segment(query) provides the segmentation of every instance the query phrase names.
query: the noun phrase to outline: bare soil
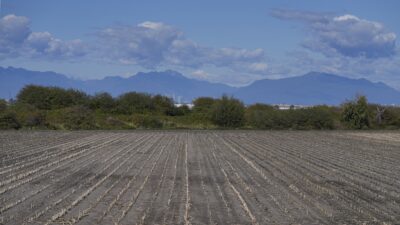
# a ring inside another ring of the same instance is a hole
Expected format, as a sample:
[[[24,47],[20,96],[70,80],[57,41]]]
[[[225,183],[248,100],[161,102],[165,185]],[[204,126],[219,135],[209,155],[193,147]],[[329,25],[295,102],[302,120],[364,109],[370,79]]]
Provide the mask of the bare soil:
[[[400,224],[400,132],[361,132],[273,131],[147,131],[121,132],[95,131],[63,132],[42,131],[22,132],[0,131],[0,224],[169,224],[173,225],[182,224],[261,224]]]

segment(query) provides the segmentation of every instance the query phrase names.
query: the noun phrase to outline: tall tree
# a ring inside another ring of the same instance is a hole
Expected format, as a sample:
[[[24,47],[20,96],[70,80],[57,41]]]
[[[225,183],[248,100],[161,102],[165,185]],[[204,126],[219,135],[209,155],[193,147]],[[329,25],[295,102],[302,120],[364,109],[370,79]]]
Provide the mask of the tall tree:
[[[347,102],[343,105],[342,120],[346,123],[352,128],[360,129],[367,128],[370,126],[369,118],[369,114],[368,103],[367,98],[364,96],[357,96],[356,99],[351,101]]]

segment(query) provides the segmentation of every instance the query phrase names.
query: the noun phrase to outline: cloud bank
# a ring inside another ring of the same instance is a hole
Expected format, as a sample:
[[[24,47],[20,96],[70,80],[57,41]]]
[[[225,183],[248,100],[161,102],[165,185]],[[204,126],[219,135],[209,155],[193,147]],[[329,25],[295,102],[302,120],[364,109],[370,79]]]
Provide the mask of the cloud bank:
[[[77,40],[65,41],[55,38],[48,32],[33,32],[30,27],[30,22],[28,18],[14,15],[7,15],[0,19],[0,58],[19,57],[43,58],[50,59],[75,59],[75,58],[86,54],[86,48],[82,42],[78,38]]]
[[[112,60],[116,59],[119,63],[138,65],[148,68],[153,68],[165,65],[179,66],[197,69],[204,66],[209,65],[217,67],[228,67],[249,72],[259,72],[267,69],[264,49],[256,49],[252,50],[240,48],[212,48],[201,45],[192,40],[186,38],[183,32],[172,26],[163,23],[147,21],[134,26],[118,25],[102,29],[96,34],[101,52],[105,53],[102,57]]]
[[[304,23],[311,34],[308,41],[306,41],[301,45],[310,50],[322,53],[327,56],[334,56],[339,55],[351,57],[379,58],[386,57],[390,57],[395,55],[397,50],[396,43],[396,34],[385,29],[384,25],[378,22],[361,19],[356,16],[348,14],[339,16],[310,12],[286,10],[273,10],[270,14],[278,19],[299,21]]]

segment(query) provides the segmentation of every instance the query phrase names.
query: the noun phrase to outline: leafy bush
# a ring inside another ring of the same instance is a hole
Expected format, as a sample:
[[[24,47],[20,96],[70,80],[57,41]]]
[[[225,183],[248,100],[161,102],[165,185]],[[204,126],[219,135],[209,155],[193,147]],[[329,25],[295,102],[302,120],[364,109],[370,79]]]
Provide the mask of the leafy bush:
[[[91,109],[94,110],[100,110],[104,112],[112,112],[114,109],[115,111],[116,103],[114,99],[109,93],[104,92],[102,93],[98,93],[91,97],[88,104]]]
[[[290,110],[289,111],[292,115],[291,121],[292,125],[291,128],[298,129],[320,129],[318,130],[327,129],[334,129],[334,123],[333,114],[328,107],[322,106],[317,106],[315,107],[306,108],[302,109]]]
[[[246,111],[245,116],[247,124],[251,127],[259,129],[334,129],[334,114],[332,110],[328,107],[324,106],[319,106],[301,109],[279,110],[272,106],[261,104],[256,104],[247,108]]]
[[[16,114],[18,120],[24,128],[25,127],[31,128],[38,127],[45,127],[47,126],[46,117],[44,112],[29,104],[20,103],[16,103],[9,108],[14,111]]]
[[[64,111],[64,127],[67,129],[73,130],[86,129],[95,129],[96,127],[95,119],[93,113],[89,108],[82,106],[72,106],[74,107],[66,108]]]
[[[174,107],[173,111],[174,110],[173,116],[184,116],[190,114],[191,112],[190,108],[186,105],[182,105],[178,107]]]
[[[177,112],[172,99],[168,97],[160,95],[156,95],[152,97],[152,102],[154,106],[154,112],[158,114],[173,116],[175,116]]]
[[[368,128],[370,125],[369,116],[370,118],[367,99],[365,96],[358,96],[355,100],[349,101],[343,104],[342,120],[349,126],[347,127],[358,129]]]
[[[275,110],[272,106],[263,104],[257,104],[249,106],[246,110],[245,115],[245,117],[246,123],[251,127],[261,129],[270,129],[276,126],[275,122],[273,121],[276,116],[275,114],[276,114]]]
[[[117,102],[116,111],[119,113],[123,114],[130,115],[134,113],[143,113],[154,110],[154,108],[155,108],[153,104],[151,95],[147,94],[132,92],[128,92],[118,97]]]
[[[245,108],[242,102],[232,97],[229,97],[224,95],[220,99],[216,101],[212,108],[212,121],[217,125],[226,128],[233,128],[242,126],[244,122],[244,118]]]
[[[369,107],[369,111],[372,112],[370,116],[370,121],[374,121],[369,125],[373,125],[376,128],[387,128],[391,129],[400,128],[400,108],[398,107],[383,106],[375,105],[370,105]],[[380,113],[378,111],[379,109]],[[380,118],[377,117],[380,116]]]
[[[12,112],[5,112],[7,113],[0,114],[0,129],[19,129],[21,128],[21,124],[18,122],[16,114]]]
[[[21,90],[17,96],[18,103],[23,103],[32,105],[39,109],[44,110],[58,109],[78,105],[82,105],[86,104],[88,100],[88,96],[83,92],[71,89],[66,90],[61,88],[55,87],[45,87],[34,85],[28,85]]]

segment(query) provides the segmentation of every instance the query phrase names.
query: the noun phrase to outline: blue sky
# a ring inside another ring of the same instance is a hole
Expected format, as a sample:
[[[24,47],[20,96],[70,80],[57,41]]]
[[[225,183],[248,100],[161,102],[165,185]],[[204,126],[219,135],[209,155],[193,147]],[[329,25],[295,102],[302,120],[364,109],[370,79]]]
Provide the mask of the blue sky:
[[[235,85],[243,85],[258,79],[269,78],[273,79],[303,74],[312,71],[329,72],[353,78],[365,78],[375,81],[381,81],[400,89],[400,54],[397,39],[400,32],[400,2],[395,0],[376,1],[346,0],[271,1],[259,0],[249,1],[229,0],[211,1],[207,0],[197,1],[172,0],[168,1],[88,0],[83,1],[73,0],[2,0],[0,27],[0,65],[19,67],[40,71],[51,70],[82,79],[100,78],[112,75],[130,76],[139,71],[165,70],[170,69],[179,71],[190,77]]]

